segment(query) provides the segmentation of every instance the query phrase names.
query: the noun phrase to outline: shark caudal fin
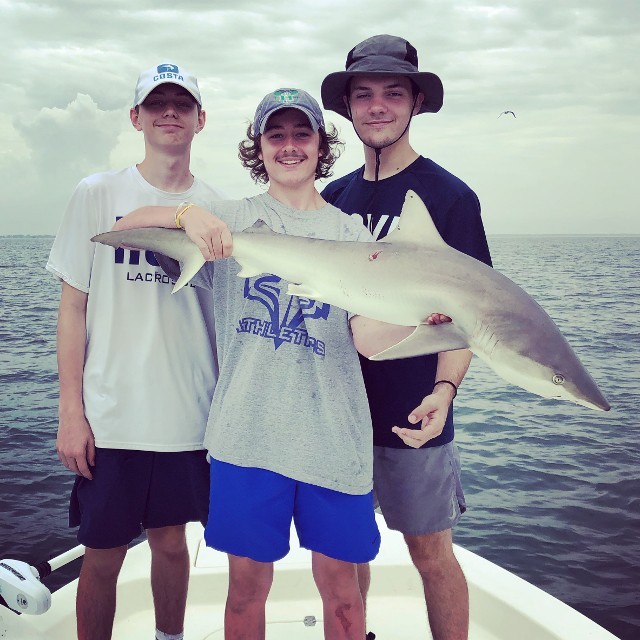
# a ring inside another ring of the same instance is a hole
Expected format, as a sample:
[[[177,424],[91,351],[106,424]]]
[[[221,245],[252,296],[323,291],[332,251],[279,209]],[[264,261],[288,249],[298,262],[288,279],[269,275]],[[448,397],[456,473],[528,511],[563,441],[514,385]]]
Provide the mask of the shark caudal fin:
[[[172,291],[174,293],[186,285],[199,270],[205,262],[204,258],[198,247],[189,239],[185,233],[177,229],[151,227],[108,232],[94,236],[91,240],[116,248],[120,247],[143,250],[150,250],[176,260],[180,265],[181,273]]]
[[[428,209],[420,197],[413,190],[407,190],[398,226],[382,240],[382,241],[397,244],[408,244],[439,247],[446,245],[434,224]]]

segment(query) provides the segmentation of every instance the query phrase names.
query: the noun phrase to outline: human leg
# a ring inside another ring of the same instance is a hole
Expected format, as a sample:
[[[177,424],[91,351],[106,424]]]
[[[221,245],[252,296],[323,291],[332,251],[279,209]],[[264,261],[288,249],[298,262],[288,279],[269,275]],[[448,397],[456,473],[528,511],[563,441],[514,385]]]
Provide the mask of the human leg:
[[[78,541],[86,547],[78,583],[76,602],[77,632],[79,640],[107,640],[111,638],[116,605],[116,584],[126,553],[128,545],[141,531],[139,506],[142,500],[138,487],[142,484],[142,465],[135,464],[136,452],[97,448],[92,481],[80,476],[76,478],[71,496],[69,512],[69,523],[71,527],[79,526]],[[132,458],[134,463],[128,464]]]
[[[266,625],[265,618],[265,605],[271,586],[273,578],[273,563],[259,562],[249,558],[236,556],[228,553],[229,563],[229,584],[228,595],[225,610],[225,640],[263,640],[265,636]]]
[[[77,630],[78,640],[110,640],[112,631],[116,605],[116,589],[117,579],[125,557],[127,549],[127,545],[110,549],[95,549],[86,547],[78,582],[76,601]]]
[[[450,529],[441,532],[417,536],[404,535],[412,560],[422,579],[430,626],[434,640],[464,640],[468,637],[469,611],[468,587],[462,570],[453,552],[452,533]]]
[[[177,634],[183,631],[189,576],[189,555],[186,541],[184,524],[183,525],[147,529],[147,537],[151,551],[151,584],[154,602],[156,628],[168,634]]]
[[[192,521],[206,522],[209,494],[209,465],[204,451],[188,451],[184,452],[151,452],[153,463],[149,483],[149,489],[142,522],[145,528],[151,552],[151,581],[157,630],[169,635],[177,635],[183,632],[190,564],[185,532],[185,523]]]
[[[372,493],[361,495],[351,495],[304,483],[298,483],[294,519],[301,545],[312,551],[312,564],[314,578],[323,601],[325,637],[340,639],[354,638],[361,640],[365,633],[364,606],[358,579],[358,566],[368,567],[367,563],[376,556],[379,548],[380,538],[374,515]]]
[[[334,559],[317,552],[312,552],[312,566],[314,578],[323,602],[324,635],[332,640],[361,640],[365,637],[364,608],[358,585],[357,570],[355,564]]]
[[[357,565],[357,573],[359,590],[363,604],[364,617],[365,623],[365,629],[367,626],[367,599],[371,581],[371,571],[369,563],[361,563]],[[375,640],[375,635],[372,631],[366,634],[366,640]]]
[[[211,464],[209,520],[205,529],[205,540],[207,545],[227,553],[229,560],[229,587],[225,611],[225,640],[262,640],[265,636],[265,606],[273,577],[273,562],[285,556],[288,551],[296,481],[264,469],[237,466],[212,459]]]
[[[366,603],[371,580],[371,572],[369,563],[361,563],[357,565],[357,574],[359,589],[363,603],[364,610],[366,619]]]
[[[422,579],[429,620],[434,640],[457,640],[468,636],[468,589],[464,575],[453,553],[452,529],[466,508],[460,480],[460,465],[455,445],[450,443],[439,447],[420,449],[392,449],[374,446],[374,485],[378,501],[388,526],[403,533],[413,561]]]

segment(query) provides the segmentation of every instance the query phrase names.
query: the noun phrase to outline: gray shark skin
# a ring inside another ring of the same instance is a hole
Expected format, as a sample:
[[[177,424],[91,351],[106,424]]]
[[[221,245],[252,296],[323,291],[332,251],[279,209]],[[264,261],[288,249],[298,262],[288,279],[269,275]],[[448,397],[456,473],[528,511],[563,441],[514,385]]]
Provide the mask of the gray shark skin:
[[[150,227],[103,233],[92,237],[91,241],[96,242],[117,248],[121,247],[134,249],[149,250],[171,257],[179,262],[181,266],[181,273],[173,289],[173,293],[185,286],[204,264],[205,260],[197,247],[181,230]]]
[[[414,192],[408,190],[398,227],[382,241],[366,243],[333,241],[282,235],[273,232],[260,221],[251,229],[233,234],[233,258],[241,265],[240,278],[271,272],[289,282],[288,293],[341,307],[359,315],[387,322],[417,328],[409,337],[390,348],[370,358],[374,360],[396,359],[468,348],[505,380],[542,397],[567,400],[594,409],[606,411],[611,407],[551,318],[526,292],[498,271],[448,246],[439,235],[423,202]],[[101,234],[91,240],[111,245],[153,250],[180,261],[181,275],[174,292],[188,282],[204,263],[200,250],[182,233],[175,230],[147,228]],[[423,324],[433,312],[447,314],[453,322],[439,325]]]

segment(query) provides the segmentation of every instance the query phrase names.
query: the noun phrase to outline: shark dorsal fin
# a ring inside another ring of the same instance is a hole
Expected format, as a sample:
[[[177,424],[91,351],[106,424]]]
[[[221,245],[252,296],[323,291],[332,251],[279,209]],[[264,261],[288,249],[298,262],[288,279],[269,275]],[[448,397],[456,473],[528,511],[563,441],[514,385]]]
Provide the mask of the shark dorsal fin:
[[[438,246],[446,244],[437,230],[426,206],[420,197],[413,190],[407,190],[398,226],[382,240],[386,242],[408,244],[419,244],[425,246]]]
[[[259,234],[273,235],[275,232],[262,220],[258,218],[254,224],[243,231],[244,233]]]

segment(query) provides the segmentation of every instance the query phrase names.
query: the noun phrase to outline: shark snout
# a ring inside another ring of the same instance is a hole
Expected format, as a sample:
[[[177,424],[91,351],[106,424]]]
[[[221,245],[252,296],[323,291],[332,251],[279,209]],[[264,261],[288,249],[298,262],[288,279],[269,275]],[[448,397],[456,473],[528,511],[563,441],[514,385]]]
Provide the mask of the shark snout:
[[[558,385],[558,398],[568,400],[591,409],[605,411],[609,411],[611,406],[595,382],[583,368],[580,376],[571,381],[557,380],[558,376],[554,376],[554,384]]]
[[[597,389],[597,393],[592,393],[587,396],[584,395],[566,398],[588,408],[603,411],[609,411],[611,407],[609,403],[602,393]]]

